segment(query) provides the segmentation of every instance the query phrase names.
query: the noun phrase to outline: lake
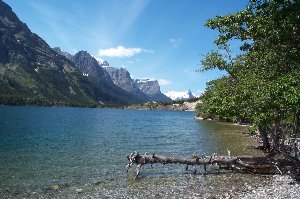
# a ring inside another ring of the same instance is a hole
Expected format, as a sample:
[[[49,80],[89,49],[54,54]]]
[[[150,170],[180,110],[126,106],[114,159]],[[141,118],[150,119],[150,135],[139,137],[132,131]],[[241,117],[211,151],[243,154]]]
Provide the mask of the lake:
[[[170,156],[186,156],[217,153],[221,155],[227,155],[227,149],[231,151],[231,155],[256,155],[261,153],[254,149],[255,141],[243,134],[248,128],[219,122],[194,120],[195,112],[161,111],[149,111],[110,109],[39,107],[17,107],[1,106],[0,114],[0,198],[38,198],[42,196],[50,198],[146,198],[173,197],[199,197],[222,194],[226,191],[236,192],[245,190],[250,186],[262,186],[270,177],[225,172],[217,173],[215,168],[209,168],[208,174],[204,174],[203,170],[199,165],[197,174],[193,174],[193,170],[185,171],[185,165],[153,165],[153,169],[148,165],[143,166],[138,180],[134,180],[135,166],[126,174],[127,155],[136,150],[141,153],[145,153]]]

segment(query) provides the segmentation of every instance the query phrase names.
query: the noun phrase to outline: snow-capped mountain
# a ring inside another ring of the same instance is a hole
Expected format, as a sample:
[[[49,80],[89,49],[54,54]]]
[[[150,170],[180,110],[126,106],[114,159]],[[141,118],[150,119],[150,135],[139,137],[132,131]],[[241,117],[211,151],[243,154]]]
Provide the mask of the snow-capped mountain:
[[[183,100],[195,98],[195,97],[191,91],[190,90],[182,92],[170,91],[166,93],[164,93],[166,96],[170,98],[174,101]]]

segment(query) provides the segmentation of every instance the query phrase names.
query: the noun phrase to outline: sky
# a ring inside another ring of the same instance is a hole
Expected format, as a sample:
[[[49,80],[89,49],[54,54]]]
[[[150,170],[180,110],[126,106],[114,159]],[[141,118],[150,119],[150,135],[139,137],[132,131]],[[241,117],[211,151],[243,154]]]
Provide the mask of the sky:
[[[217,47],[212,43],[217,37],[217,32],[204,26],[207,19],[213,18],[217,15],[226,15],[244,9],[248,1],[244,0],[87,0],[4,0],[13,10],[22,21],[27,24],[31,31],[37,34],[42,38],[52,47],[59,47],[65,51],[74,54],[81,50],[87,51],[95,57],[107,60],[111,66],[118,68],[122,67],[127,69],[133,78],[147,78],[159,80],[162,92],[174,91],[181,92],[190,89],[195,95],[205,91],[207,81],[221,77],[226,72],[216,70],[205,72],[195,72],[201,67],[200,63],[201,57]]]

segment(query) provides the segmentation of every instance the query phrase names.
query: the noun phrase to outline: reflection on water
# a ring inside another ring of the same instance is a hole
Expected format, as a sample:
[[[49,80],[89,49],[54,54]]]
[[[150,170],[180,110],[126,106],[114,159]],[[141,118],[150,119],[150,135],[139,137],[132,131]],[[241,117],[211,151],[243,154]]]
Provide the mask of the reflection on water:
[[[252,155],[260,153],[251,147],[256,142],[242,134],[247,128],[218,122],[193,120],[194,113],[190,112],[118,110],[112,109],[56,108],[26,107],[0,107],[0,197],[23,198],[29,198],[43,196],[54,198],[69,197],[100,197],[104,196],[137,198],[167,196],[199,196],[217,194],[221,194],[226,190],[234,191],[265,183],[266,177],[226,173],[218,174],[211,168],[212,174],[205,175],[201,167],[198,168],[198,174],[193,175],[191,171],[186,172],[183,165],[156,165],[152,168],[146,164],[142,169],[140,180],[133,180],[134,175],[132,170],[127,174],[125,168],[127,161],[125,156],[135,150],[142,153],[146,152],[164,155],[189,156],[193,154],[208,154],[216,153],[226,156],[228,148],[232,155]]]

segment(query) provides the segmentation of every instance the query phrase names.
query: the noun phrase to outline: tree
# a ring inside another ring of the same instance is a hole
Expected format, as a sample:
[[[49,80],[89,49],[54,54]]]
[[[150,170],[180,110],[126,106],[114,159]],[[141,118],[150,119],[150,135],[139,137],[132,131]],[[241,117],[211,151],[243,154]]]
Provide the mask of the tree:
[[[270,146],[267,137],[267,133],[271,134],[271,147],[278,150],[278,141],[280,134],[280,128],[284,125],[293,125],[293,133],[297,134],[298,130],[300,103],[300,9],[300,2],[296,0],[251,0],[245,9],[236,13],[223,16],[217,16],[213,19],[209,19],[206,24],[207,27],[218,30],[219,34],[217,39],[214,42],[217,46],[219,50],[210,52],[203,58],[201,71],[213,69],[225,70],[228,74],[226,76],[208,83],[208,86],[203,98],[203,103],[199,110],[200,114],[208,114],[220,118],[232,118],[233,120],[246,119],[251,121],[260,133],[264,142],[264,146],[267,150]],[[234,39],[240,42],[240,52],[237,56],[230,51],[230,44]]]

